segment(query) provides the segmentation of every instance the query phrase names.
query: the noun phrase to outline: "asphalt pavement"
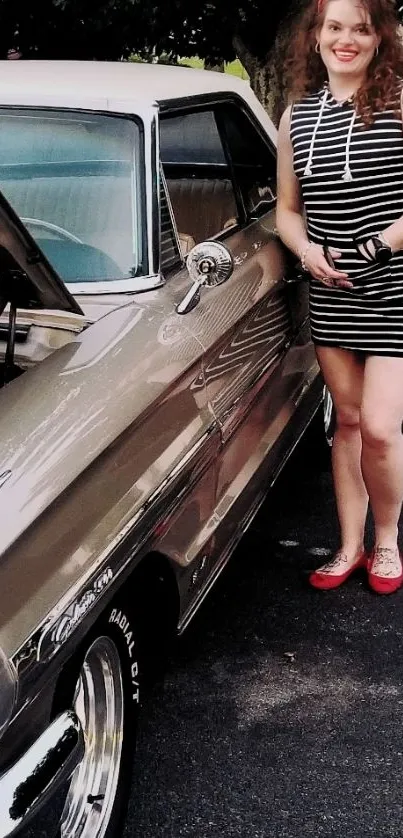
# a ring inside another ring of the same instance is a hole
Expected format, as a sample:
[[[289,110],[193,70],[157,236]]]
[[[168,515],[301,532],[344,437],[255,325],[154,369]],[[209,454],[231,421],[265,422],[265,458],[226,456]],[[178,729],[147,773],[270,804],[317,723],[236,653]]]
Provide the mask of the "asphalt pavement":
[[[323,593],[309,588],[306,575],[337,547],[337,533],[328,457],[319,439],[316,425],[296,451],[242,543],[205,604],[173,651],[164,686],[156,686],[144,707],[140,726],[132,795],[125,838],[307,838],[311,836],[346,838],[399,837],[403,834],[403,702],[402,669],[403,590],[390,597],[379,597],[368,590],[364,574],[353,577],[338,591]]]

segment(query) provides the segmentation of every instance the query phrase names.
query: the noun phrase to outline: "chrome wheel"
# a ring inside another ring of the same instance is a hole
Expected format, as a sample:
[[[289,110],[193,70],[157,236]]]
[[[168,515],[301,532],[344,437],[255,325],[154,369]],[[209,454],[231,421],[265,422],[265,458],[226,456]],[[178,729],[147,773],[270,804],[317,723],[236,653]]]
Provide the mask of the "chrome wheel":
[[[85,753],[82,761],[73,774],[67,795],[60,824],[60,838],[104,838],[109,823],[118,785],[122,751],[124,718],[124,697],[120,657],[115,643],[108,636],[100,636],[89,647],[82,666],[75,696],[74,707],[83,727],[85,742]]]

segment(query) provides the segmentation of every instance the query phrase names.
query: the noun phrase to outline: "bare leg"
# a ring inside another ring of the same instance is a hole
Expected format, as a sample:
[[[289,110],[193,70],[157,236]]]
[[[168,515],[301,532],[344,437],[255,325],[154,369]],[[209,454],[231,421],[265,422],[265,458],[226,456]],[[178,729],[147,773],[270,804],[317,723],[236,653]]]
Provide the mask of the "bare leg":
[[[317,355],[325,381],[331,393],[335,407],[337,421],[332,452],[332,467],[341,538],[340,555],[336,553],[335,561],[331,563],[330,572],[336,575],[345,571],[353,564],[363,549],[364,532],[368,506],[368,496],[361,470],[361,451],[360,410],[364,373],[364,362],[354,353],[344,349],[325,347],[317,347]]]
[[[375,545],[385,551],[393,551],[394,559],[394,572],[386,575],[399,575],[401,568],[397,550],[398,524],[403,498],[403,440],[402,431],[403,409],[403,358],[372,356],[366,360],[364,378],[361,418],[361,431],[363,443],[362,460],[362,467],[366,485],[370,496],[370,501],[375,523]],[[379,561],[380,565],[385,564],[385,558],[388,554],[384,552],[383,561]],[[392,562],[392,553],[388,555]]]

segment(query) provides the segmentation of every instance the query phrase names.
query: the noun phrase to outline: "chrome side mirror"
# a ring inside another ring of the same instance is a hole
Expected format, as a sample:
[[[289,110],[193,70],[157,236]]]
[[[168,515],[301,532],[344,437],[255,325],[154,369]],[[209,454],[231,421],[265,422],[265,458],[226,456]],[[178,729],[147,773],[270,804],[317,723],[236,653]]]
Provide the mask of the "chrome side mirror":
[[[205,287],[209,288],[218,286],[227,280],[233,272],[234,264],[232,256],[228,248],[220,242],[212,241],[207,241],[194,246],[186,257],[186,266],[193,284],[184,298],[176,307],[176,313],[181,314],[186,314],[196,306],[200,299],[200,288]]]

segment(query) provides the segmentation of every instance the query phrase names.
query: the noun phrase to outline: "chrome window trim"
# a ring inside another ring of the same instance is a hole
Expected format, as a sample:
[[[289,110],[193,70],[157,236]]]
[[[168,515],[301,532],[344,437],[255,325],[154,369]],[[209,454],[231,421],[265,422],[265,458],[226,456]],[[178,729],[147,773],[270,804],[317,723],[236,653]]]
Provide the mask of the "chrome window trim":
[[[138,212],[138,201],[141,201],[141,187],[139,184],[139,178],[136,174],[135,167],[135,150],[133,146],[132,153],[132,161],[131,182],[130,186],[131,192],[131,235],[134,249],[134,243],[138,240],[140,243],[140,253],[137,247],[137,265],[143,261],[144,255],[142,252],[145,247],[141,238],[140,217],[142,211]],[[145,157],[145,150],[143,147],[143,153]]]
[[[159,108],[155,105],[149,127],[150,140],[147,144],[147,136],[144,137],[145,183],[147,224],[149,268],[150,274],[159,274],[161,270],[160,247],[160,159],[159,136]]]

